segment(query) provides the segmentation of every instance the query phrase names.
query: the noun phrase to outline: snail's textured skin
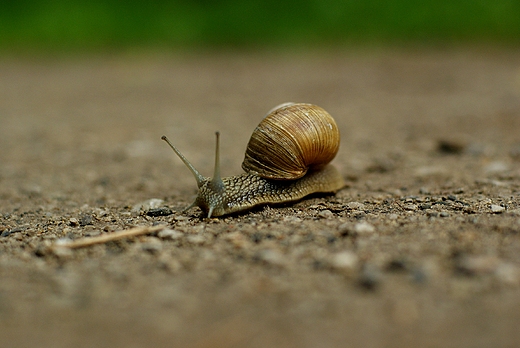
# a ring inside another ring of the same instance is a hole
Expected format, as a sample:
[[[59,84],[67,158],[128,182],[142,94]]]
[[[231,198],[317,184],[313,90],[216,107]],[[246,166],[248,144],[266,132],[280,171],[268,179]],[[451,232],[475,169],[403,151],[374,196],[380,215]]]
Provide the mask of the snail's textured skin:
[[[257,175],[245,173],[236,176],[221,178],[224,184],[225,190],[224,194],[216,194],[210,187],[211,180],[207,177],[200,189],[195,205],[200,207],[203,211],[208,212],[210,206],[214,206],[211,216],[220,216],[250,209],[256,206],[271,203],[282,203],[294,201],[301,199],[309,194],[321,192],[335,192],[343,187],[344,183],[343,179],[335,167],[328,165],[317,171],[308,172],[305,176],[298,180],[290,181],[284,181],[264,179]]]

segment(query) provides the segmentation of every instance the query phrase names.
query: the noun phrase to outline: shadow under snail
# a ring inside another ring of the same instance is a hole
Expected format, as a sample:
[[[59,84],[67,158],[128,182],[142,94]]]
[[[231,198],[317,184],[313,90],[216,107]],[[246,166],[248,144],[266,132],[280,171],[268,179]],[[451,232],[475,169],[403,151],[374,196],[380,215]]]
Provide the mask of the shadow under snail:
[[[196,179],[199,191],[195,200],[185,211],[195,206],[206,212],[208,218],[220,216],[250,209],[259,205],[291,202],[299,200],[312,193],[322,193],[335,192],[344,186],[344,180],[335,167],[329,164],[338,152],[340,139],[339,130],[333,118],[322,108],[312,104],[296,103],[286,103],[273,108],[255,129],[249,141],[242,167],[247,172],[234,176],[221,178],[219,158],[219,132],[216,133],[216,145],[215,164],[213,178],[208,178],[201,175],[176,147],[164,135],[162,137],[190,170]]]

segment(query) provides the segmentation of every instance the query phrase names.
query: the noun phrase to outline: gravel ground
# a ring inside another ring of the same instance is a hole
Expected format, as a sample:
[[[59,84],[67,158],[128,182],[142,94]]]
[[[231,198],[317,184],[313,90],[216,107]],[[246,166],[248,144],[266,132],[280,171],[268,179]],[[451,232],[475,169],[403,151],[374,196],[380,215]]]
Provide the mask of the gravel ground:
[[[520,87],[520,50],[482,47],[438,50],[429,49],[363,50],[334,52],[165,54],[158,53],[50,58],[1,58],[0,73],[0,346],[11,347],[150,347],[318,347],[515,347],[520,345]],[[204,175],[212,175],[215,130],[221,131],[221,159],[223,176],[238,174],[249,135],[266,111],[285,101],[309,102],[322,106],[336,118],[343,139],[335,164],[348,184],[335,195],[316,195],[291,205],[261,207],[245,213],[218,219],[204,219],[198,208],[182,213],[197,191],[193,177],[160,138],[165,133]],[[76,249],[54,248],[56,242],[101,236],[136,226],[165,225],[162,231]]]

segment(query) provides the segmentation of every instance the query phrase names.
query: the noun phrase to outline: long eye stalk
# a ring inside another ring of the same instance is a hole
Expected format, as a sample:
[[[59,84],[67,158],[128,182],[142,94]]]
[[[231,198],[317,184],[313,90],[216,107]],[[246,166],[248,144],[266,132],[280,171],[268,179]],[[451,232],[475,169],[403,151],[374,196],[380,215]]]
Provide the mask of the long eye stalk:
[[[220,134],[218,131],[215,133],[216,137],[215,163],[215,164],[213,177],[209,184],[211,191],[219,197],[223,197],[225,192],[225,186],[221,178],[220,169],[220,165],[219,152]],[[210,204],[208,211],[208,218],[210,218],[212,214],[215,207],[215,204]]]
[[[211,185],[212,189],[216,192],[220,192],[224,191],[224,186],[223,182],[221,178],[220,170],[219,147],[220,140],[219,142],[220,135],[219,132],[215,132],[216,137],[216,141],[215,160],[214,174],[212,179],[211,180]]]
[[[171,143],[167,137],[163,135],[161,139],[165,141],[173,150],[193,174],[197,182],[198,187],[200,188],[204,180],[204,178],[194,167],[178,149]]]

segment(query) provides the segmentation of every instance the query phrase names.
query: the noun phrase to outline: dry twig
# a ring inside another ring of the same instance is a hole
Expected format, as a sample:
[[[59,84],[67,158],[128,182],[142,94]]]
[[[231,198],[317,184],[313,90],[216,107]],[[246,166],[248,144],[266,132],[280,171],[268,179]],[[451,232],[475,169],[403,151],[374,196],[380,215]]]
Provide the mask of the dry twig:
[[[67,248],[71,249],[80,248],[96,244],[100,244],[112,241],[130,237],[153,233],[161,230],[167,227],[165,226],[155,226],[153,227],[143,226],[141,227],[137,227],[126,230],[119,231],[94,237],[88,237],[68,242],[58,243],[54,244],[53,248]]]

